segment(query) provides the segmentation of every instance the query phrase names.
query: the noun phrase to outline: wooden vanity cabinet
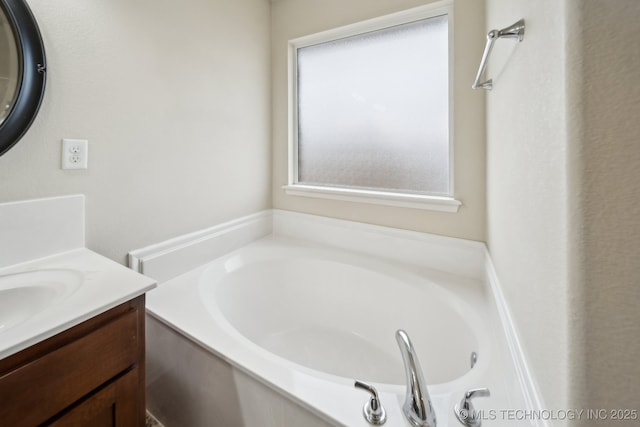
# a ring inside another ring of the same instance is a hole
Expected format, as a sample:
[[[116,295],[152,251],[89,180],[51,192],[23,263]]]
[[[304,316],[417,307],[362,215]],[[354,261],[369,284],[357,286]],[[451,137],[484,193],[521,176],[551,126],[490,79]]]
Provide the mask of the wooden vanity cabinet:
[[[36,426],[75,427],[144,427],[145,420],[145,297],[142,295],[48,339],[0,361],[0,427],[32,427]]]

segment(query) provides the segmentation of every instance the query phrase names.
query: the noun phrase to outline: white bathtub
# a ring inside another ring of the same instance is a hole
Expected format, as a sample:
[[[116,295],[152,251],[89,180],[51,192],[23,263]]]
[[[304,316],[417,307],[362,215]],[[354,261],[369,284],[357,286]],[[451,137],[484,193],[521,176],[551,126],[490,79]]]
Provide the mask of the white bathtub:
[[[147,296],[148,321],[147,325],[148,409],[168,427],[299,426],[368,426],[361,413],[368,395],[352,386],[355,379],[372,383],[377,388],[388,415],[387,427],[410,426],[400,410],[405,396],[405,381],[401,355],[395,340],[395,330],[405,329],[414,343],[435,408],[439,427],[460,425],[453,415],[453,406],[469,388],[489,387],[493,395],[476,400],[476,408],[488,411],[484,426],[521,424],[490,417],[489,411],[522,406],[515,375],[488,290],[481,279],[464,277],[396,259],[376,256],[272,234],[161,284]],[[477,365],[470,367],[471,352],[477,353]]]
[[[470,373],[470,356],[473,351],[487,357],[489,351],[480,344],[487,343],[486,328],[473,307],[428,278],[397,267],[390,263],[339,251],[312,247],[296,242],[267,238],[237,251],[210,264],[199,274],[197,287],[204,305],[217,325],[256,351],[268,351],[298,365],[294,369],[308,368],[321,377],[335,376],[334,380],[352,384],[353,378],[378,383],[403,385],[405,380],[401,356],[395,340],[395,330],[405,328],[418,352],[427,381],[431,384],[451,383]]]

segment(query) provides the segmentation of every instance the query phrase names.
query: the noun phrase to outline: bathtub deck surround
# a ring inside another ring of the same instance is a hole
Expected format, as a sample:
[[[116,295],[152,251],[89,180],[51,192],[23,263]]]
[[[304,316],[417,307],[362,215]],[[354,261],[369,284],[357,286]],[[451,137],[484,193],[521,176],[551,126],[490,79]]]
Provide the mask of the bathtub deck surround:
[[[368,426],[361,411],[367,396],[354,387],[354,379],[374,384],[385,407],[389,426],[410,426],[401,410],[406,391],[402,360],[395,338],[397,329],[407,329],[419,356],[439,426],[458,426],[454,408],[470,389],[489,388],[492,396],[474,401],[475,408],[496,415],[493,425],[519,425],[512,420],[499,419],[500,410],[541,408],[532,379],[526,375],[526,360],[509,340],[517,337],[501,313],[509,311],[495,294],[497,284],[487,270],[491,262],[482,243],[277,210],[262,212],[188,236],[130,253],[131,265],[162,282],[148,297],[148,408],[164,424],[205,426],[213,416],[231,425]],[[198,260],[209,254],[211,260],[193,269],[187,259],[193,253]],[[384,307],[374,313],[362,307]],[[477,355],[475,366],[471,368],[472,353]],[[524,425],[547,425],[540,420]],[[229,252],[219,256],[223,247]],[[180,271],[181,264],[191,267]]]
[[[149,275],[160,282],[164,282],[256,240],[271,235],[302,240],[419,266],[474,279],[483,277],[485,270],[485,245],[479,242],[387,227],[281,210],[268,210],[240,218],[212,227],[129,252],[129,266],[136,271]]]

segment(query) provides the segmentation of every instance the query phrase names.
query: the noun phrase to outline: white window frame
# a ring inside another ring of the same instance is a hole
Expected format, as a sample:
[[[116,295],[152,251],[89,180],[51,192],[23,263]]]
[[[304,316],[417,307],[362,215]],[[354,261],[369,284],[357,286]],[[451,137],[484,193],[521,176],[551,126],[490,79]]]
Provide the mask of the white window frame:
[[[454,198],[454,137],[453,114],[454,109],[453,98],[454,89],[453,75],[453,0],[444,0],[423,6],[338,28],[295,39],[289,41],[288,68],[289,93],[288,108],[289,132],[288,184],[282,187],[288,195],[329,199],[374,204],[449,212],[457,212],[462,203]],[[325,186],[315,186],[298,183],[298,145],[297,54],[297,49],[383,29],[446,14],[448,16],[449,72],[449,196],[437,196],[374,190]]]

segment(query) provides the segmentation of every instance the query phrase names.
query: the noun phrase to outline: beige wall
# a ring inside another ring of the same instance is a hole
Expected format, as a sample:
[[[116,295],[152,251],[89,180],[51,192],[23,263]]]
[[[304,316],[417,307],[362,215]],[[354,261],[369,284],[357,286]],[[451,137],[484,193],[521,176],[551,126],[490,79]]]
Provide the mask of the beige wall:
[[[507,27],[522,17],[526,22],[525,38],[520,44],[510,40],[499,40],[491,58],[489,74],[494,77],[494,88],[487,96],[487,162],[488,246],[528,358],[548,408],[567,408],[567,341],[568,337],[567,304],[568,281],[567,182],[566,156],[567,146],[566,113],[567,97],[566,84],[565,21],[566,15],[564,3],[556,0],[487,0],[487,29]]]
[[[455,97],[454,127],[456,168],[455,173],[455,195],[464,203],[459,212],[454,214],[413,209],[399,208],[286,195],[281,187],[287,184],[288,175],[287,58],[287,40],[430,3],[430,0],[325,0],[277,0],[272,6],[273,136],[273,206],[277,208],[409,229],[482,241],[485,237],[485,143],[484,94],[471,90],[470,85],[475,74],[485,39],[477,36],[484,33],[484,13],[483,2],[474,0],[457,0],[454,7],[455,51],[454,63]]]
[[[0,159],[0,201],[84,192],[87,203],[87,246],[122,263],[130,250],[270,207],[270,3],[266,0],[191,0],[187,2],[140,0],[32,0],[28,1],[41,27],[48,58],[48,77],[45,99],[38,117],[25,138]],[[85,171],[60,171],[60,140],[65,137],[89,139],[89,169]]]
[[[572,336],[572,371],[570,393],[572,404],[590,408],[640,409],[640,365],[637,358],[640,353],[640,58],[638,47],[640,40],[640,3],[636,0],[567,0],[572,19],[569,23],[571,48],[568,61],[571,81],[570,92],[570,183],[573,187],[571,202],[572,261],[571,266],[571,324],[581,326]],[[637,426],[639,421],[629,420],[627,422],[591,423],[595,425]]]
[[[424,0],[278,0],[270,7],[267,0],[191,0],[187,3],[143,0],[29,0],[45,39],[49,69],[46,97],[38,118],[23,140],[0,159],[0,201],[77,193],[87,195],[87,246],[123,263],[126,251],[263,209],[274,207],[487,241],[530,363],[548,408],[631,408],[637,406],[640,344],[640,261],[640,173],[640,152],[639,35],[640,3],[635,0],[486,0],[486,24],[482,0],[455,1],[455,102],[456,194],[465,204],[458,215],[288,196],[280,189],[287,181],[287,121],[286,40],[428,3]],[[495,78],[495,89],[488,94],[470,89],[488,29],[505,27],[521,17],[527,20],[524,42],[499,41],[491,60],[489,74]],[[60,140],[65,137],[90,139],[89,170],[60,171]],[[486,193],[485,188],[485,95],[487,104]]]
[[[494,91],[488,95],[488,244],[527,354],[547,406],[552,409],[638,409],[640,366],[636,360],[640,350],[640,173],[640,146],[637,139],[640,132],[640,58],[637,47],[640,40],[640,3],[635,0],[576,0],[531,2],[524,0],[487,0],[488,27],[501,27],[523,16],[527,23],[525,39],[516,49],[497,56],[496,62],[504,67],[491,71],[499,75]],[[574,425],[637,425],[638,420],[617,421],[609,420],[577,420]]]

